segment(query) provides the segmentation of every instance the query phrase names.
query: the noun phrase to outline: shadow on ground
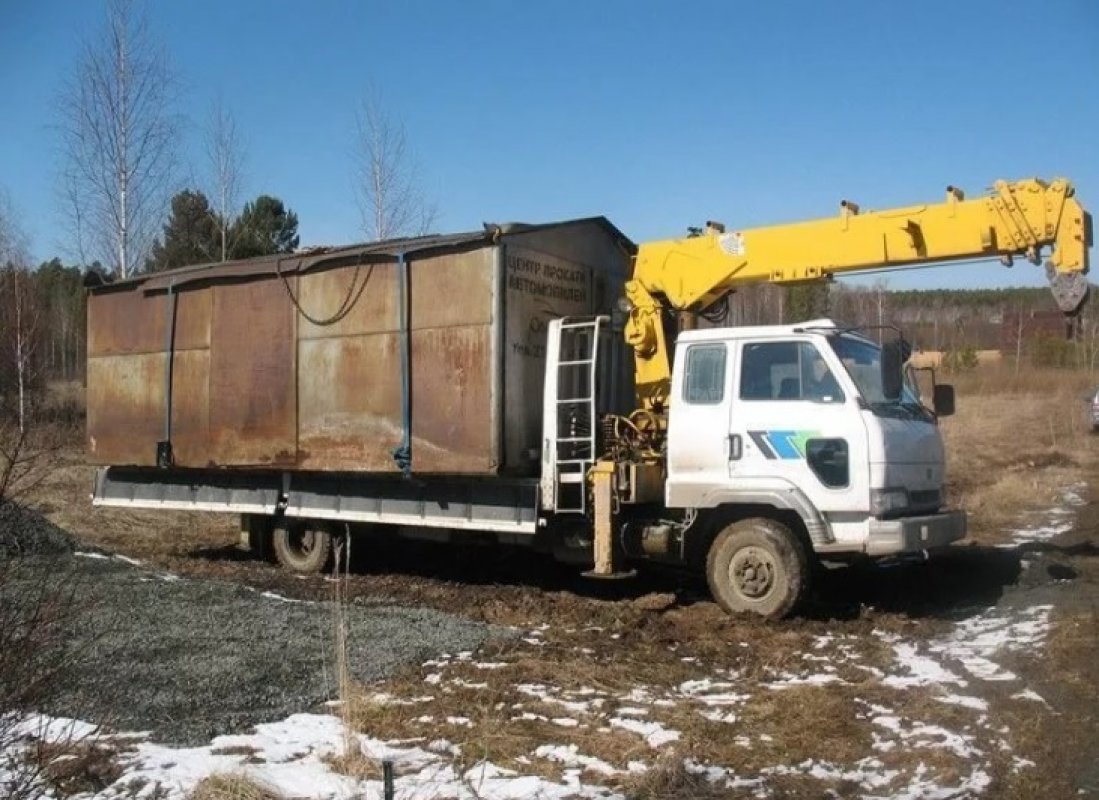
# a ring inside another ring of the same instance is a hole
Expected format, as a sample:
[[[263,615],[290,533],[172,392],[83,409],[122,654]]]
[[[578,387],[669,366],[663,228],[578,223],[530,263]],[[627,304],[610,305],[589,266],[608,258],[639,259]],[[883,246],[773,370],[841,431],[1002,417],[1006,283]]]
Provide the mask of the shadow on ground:
[[[1099,556],[1099,548],[1089,540],[1070,544],[1028,543],[1006,548],[963,544],[933,555],[926,561],[889,564],[862,563],[823,569],[815,576],[812,597],[800,613],[806,619],[857,619],[869,609],[916,618],[955,620],[974,615],[1000,603],[1006,592],[1074,580],[1079,572],[1074,562]],[[581,599],[604,601],[633,601],[648,595],[663,595],[668,601],[653,605],[656,611],[711,601],[705,582],[698,576],[667,567],[648,566],[632,578],[620,580],[593,580],[582,576],[580,567],[556,562],[552,557],[525,548],[413,541],[392,537],[381,547],[353,547],[351,573],[358,577],[384,577],[394,581],[475,590],[497,587],[509,587],[545,593],[570,593]],[[193,550],[191,557],[217,562],[250,562],[259,567],[263,560],[232,546]]]

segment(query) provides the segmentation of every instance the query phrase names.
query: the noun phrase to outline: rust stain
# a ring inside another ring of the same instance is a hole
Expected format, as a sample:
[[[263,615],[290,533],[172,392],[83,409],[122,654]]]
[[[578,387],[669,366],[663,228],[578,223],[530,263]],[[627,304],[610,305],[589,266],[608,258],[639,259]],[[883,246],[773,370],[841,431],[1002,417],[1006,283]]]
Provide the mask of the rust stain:
[[[350,287],[363,286],[361,297],[342,319],[328,327],[312,324],[298,314],[280,278],[272,276],[189,288],[179,293],[173,377],[172,442],[177,465],[185,467],[276,467],[296,469],[395,472],[392,450],[402,441],[400,344],[396,265],[381,264],[358,269],[348,266],[290,278],[291,289],[303,309],[316,316],[329,316],[343,301]],[[412,434],[414,471],[485,474],[496,471],[499,456],[494,450],[493,345],[493,254],[487,249],[411,261]],[[89,304],[88,436],[90,460],[98,464],[153,465],[156,441],[163,438],[166,295],[133,289],[92,294]]]
[[[281,280],[277,278],[214,286],[209,377],[209,448],[212,459],[228,467],[264,463],[294,463],[294,457],[282,461],[275,456],[280,453],[297,453],[297,430],[295,312]],[[298,279],[291,278],[292,289]]]
[[[113,355],[163,352],[166,344],[166,326],[168,318],[168,301],[166,292],[147,294],[132,288],[128,291],[111,291],[89,295],[88,301],[88,357]],[[180,292],[176,297],[175,346],[176,351],[208,348],[210,339],[211,290],[208,286]]]

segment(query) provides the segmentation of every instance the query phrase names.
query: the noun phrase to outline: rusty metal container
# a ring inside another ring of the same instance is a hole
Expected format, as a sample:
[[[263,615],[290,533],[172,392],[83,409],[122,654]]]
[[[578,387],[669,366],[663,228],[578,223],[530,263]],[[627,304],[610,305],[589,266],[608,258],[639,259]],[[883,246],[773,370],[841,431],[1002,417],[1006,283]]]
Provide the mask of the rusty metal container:
[[[609,312],[628,274],[634,245],[603,217],[541,225],[486,226],[481,232],[398,240],[175,270],[90,289],[88,304],[87,453],[95,465],[230,468],[387,473],[402,469],[393,452],[407,443],[412,473],[534,475],[539,462],[546,322],[555,317]]]

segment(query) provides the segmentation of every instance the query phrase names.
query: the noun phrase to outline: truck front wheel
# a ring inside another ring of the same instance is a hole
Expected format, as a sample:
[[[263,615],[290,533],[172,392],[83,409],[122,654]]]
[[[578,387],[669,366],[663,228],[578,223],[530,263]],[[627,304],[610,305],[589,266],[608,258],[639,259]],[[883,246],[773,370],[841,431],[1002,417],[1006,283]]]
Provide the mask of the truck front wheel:
[[[272,538],[273,550],[278,563],[285,568],[299,574],[318,574],[328,567],[332,555],[333,539],[331,531],[324,524],[306,520],[284,519],[275,526]]]
[[[728,612],[736,614],[756,614],[773,620],[791,614],[807,593],[811,569],[807,549],[798,536],[783,524],[767,518],[751,518],[732,523],[722,530],[713,541],[707,557],[706,568],[707,580],[714,599]]]

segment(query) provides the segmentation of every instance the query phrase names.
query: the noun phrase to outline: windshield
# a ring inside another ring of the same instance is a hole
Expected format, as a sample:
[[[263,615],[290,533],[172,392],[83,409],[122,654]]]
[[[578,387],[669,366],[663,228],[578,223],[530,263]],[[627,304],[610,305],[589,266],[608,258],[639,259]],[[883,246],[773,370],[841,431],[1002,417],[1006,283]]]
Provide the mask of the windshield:
[[[911,416],[916,413],[922,418],[927,414],[920,401],[918,392],[913,385],[910,372],[906,370],[901,396],[895,400],[886,400],[881,377],[881,348],[873,342],[847,335],[828,336],[829,343],[855,384],[865,402],[875,413],[893,416]]]

